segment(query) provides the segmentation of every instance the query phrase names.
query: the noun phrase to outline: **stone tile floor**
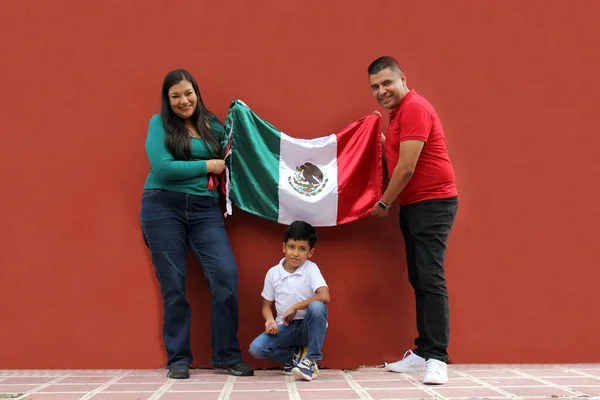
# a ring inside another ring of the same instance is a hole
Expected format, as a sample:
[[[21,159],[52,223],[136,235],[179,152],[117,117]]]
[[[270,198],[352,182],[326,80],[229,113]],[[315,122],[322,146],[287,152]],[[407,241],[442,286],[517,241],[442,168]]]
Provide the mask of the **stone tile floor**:
[[[255,377],[232,377],[221,371],[207,370],[192,370],[190,379],[181,381],[168,379],[165,370],[0,370],[0,399],[39,400],[212,400],[278,400],[359,399],[363,400],[410,399],[556,399],[574,398],[600,399],[600,364],[579,364],[571,365],[449,365],[449,383],[441,386],[426,386],[421,383],[422,373],[400,374],[388,372],[381,368],[364,368],[357,370],[321,370],[318,379],[308,382],[298,380],[292,376],[285,376],[274,370],[257,370]]]

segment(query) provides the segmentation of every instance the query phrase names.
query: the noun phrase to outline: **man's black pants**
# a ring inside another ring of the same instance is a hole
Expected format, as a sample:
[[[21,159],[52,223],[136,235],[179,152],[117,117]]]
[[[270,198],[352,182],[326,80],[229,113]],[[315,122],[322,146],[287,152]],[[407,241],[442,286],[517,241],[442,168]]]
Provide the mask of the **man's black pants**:
[[[444,272],[444,262],[448,239],[458,208],[458,196],[453,198],[428,200],[400,207],[400,225],[405,243],[408,268],[409,280],[414,289],[416,301],[416,310],[418,337],[415,341],[416,348],[414,353],[426,359],[431,358],[446,362],[448,358],[447,348],[449,341],[449,313],[448,294]]]

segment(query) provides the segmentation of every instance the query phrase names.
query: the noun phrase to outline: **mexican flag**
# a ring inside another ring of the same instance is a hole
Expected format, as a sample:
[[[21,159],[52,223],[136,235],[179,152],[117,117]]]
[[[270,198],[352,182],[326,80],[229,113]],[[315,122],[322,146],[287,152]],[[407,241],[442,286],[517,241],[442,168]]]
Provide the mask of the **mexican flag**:
[[[372,114],[356,121],[338,132],[313,139],[298,139],[282,132],[258,116],[240,100],[233,100],[225,122],[226,130],[229,134],[225,141],[227,167],[226,174],[227,215],[232,213],[231,203],[251,214],[286,225],[296,220],[303,220],[315,226],[334,226],[350,222],[369,215],[372,207],[381,197],[382,185],[382,170],[381,115]]]

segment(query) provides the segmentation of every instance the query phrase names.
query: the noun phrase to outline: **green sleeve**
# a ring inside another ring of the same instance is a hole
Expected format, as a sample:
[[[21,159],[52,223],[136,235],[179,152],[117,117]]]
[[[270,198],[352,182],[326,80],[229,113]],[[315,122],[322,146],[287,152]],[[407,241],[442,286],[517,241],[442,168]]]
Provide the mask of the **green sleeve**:
[[[217,140],[221,146],[222,147],[221,152],[221,156],[224,156],[224,148],[227,142],[226,141],[226,133],[224,125],[215,117],[213,118],[209,118],[209,122]]]
[[[149,124],[148,133],[146,141],[146,152],[152,169],[158,179],[168,181],[184,180],[208,174],[207,173],[207,163],[203,160],[185,161],[175,160],[173,156],[165,146],[165,138],[166,134],[159,114],[152,116]]]

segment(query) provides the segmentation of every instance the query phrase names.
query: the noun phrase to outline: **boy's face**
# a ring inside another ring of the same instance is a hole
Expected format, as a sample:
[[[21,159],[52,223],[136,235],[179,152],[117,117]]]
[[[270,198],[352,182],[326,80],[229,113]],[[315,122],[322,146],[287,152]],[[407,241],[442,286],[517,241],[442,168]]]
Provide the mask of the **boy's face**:
[[[290,239],[285,243],[283,245],[283,250],[286,259],[285,266],[291,268],[297,268],[303,264],[306,260],[312,256],[314,250],[309,247],[308,241],[304,240],[296,240]]]

